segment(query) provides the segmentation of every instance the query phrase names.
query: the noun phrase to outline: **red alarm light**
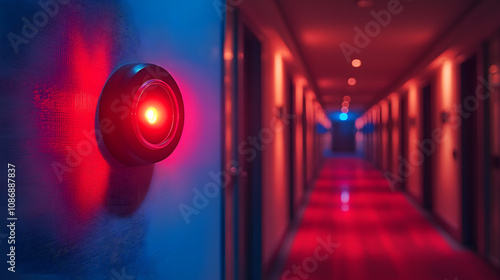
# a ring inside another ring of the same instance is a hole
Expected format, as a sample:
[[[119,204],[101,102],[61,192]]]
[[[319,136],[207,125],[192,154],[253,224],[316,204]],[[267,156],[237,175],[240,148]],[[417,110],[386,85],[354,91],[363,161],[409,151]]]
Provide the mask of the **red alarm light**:
[[[173,152],[180,140],[184,122],[184,110],[182,97],[178,86],[173,78],[165,69],[153,64],[128,64],[115,71],[108,80],[102,92],[99,107],[99,121],[104,142],[110,153],[119,161],[128,165],[141,165],[154,163],[163,160]]]

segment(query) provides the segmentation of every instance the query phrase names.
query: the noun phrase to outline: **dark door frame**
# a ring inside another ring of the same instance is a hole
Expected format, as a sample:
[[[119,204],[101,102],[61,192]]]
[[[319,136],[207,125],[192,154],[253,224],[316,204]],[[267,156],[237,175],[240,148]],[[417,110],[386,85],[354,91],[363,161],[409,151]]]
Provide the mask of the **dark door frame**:
[[[475,123],[478,116],[476,112],[471,112],[471,116],[462,118],[461,137],[461,172],[462,178],[461,182],[462,210],[462,243],[467,246],[474,249],[476,248],[477,210],[476,200],[478,187],[476,183],[477,175],[475,171],[476,161],[476,135]],[[460,98],[462,106],[466,106],[467,99],[474,96],[476,87],[477,73],[477,56],[473,55],[460,64]]]
[[[428,139],[432,139],[432,122],[433,112],[432,91],[433,93],[432,83],[428,83],[427,85],[422,88],[422,140]],[[423,186],[422,198],[423,196],[422,203],[424,208],[430,211],[434,210],[433,209],[433,182],[432,159],[433,159],[432,155],[424,155],[425,157],[423,165],[423,180],[422,182]]]
[[[388,142],[387,151],[387,156],[388,154],[387,161],[387,167],[388,171],[393,172],[393,143],[392,135],[393,133],[393,129],[392,108],[392,100],[388,100],[388,110],[387,131]]]
[[[378,138],[378,168],[382,171],[384,167],[383,165],[384,161],[384,157],[383,150],[384,152],[383,144],[384,146],[383,139],[383,132],[384,128],[383,117],[382,108],[379,104],[378,109],[378,125],[379,127],[377,132]]]
[[[295,148],[296,144],[295,133],[296,135],[295,119],[290,122],[289,128],[289,170],[289,196],[289,217],[291,222],[294,216],[295,204],[295,165],[296,159]],[[291,115],[296,115],[296,103],[295,86],[293,78],[289,73],[288,78],[288,88],[289,94],[288,99],[288,107],[285,111],[289,111]]]
[[[331,149],[335,154],[335,152],[355,154],[356,150],[356,146],[355,142],[356,140],[355,120],[347,120],[345,121],[332,121],[332,139],[331,143],[332,145]]]
[[[303,186],[304,190],[308,188],[308,177],[307,170],[308,166],[307,149],[307,136],[308,132],[307,115],[307,106],[306,89],[303,90],[302,101],[302,139],[303,137],[302,145],[303,159],[302,164],[303,168],[302,173],[303,171]]]
[[[240,143],[246,143],[249,137],[257,137],[261,131],[262,125],[262,69],[261,44],[259,40],[245,24],[239,12],[235,10],[232,14],[232,25],[228,32],[232,32],[234,53],[244,53],[244,56],[234,56],[231,69],[232,87],[231,100],[233,109],[231,115],[231,119],[223,119],[224,122],[231,122],[232,131],[231,140],[232,145],[231,158],[232,162],[225,162],[223,168],[227,168],[228,164],[237,171],[231,171],[233,192],[230,193],[232,202],[231,207],[233,212],[231,218],[232,225],[231,232],[233,243],[231,248],[227,248],[226,254],[231,254],[234,261],[231,276],[225,274],[224,265],[221,265],[223,272],[223,278],[247,280],[262,279],[262,226],[261,222],[262,210],[262,157],[260,149],[253,149],[248,146],[240,147]],[[222,212],[222,220],[228,217]],[[223,100],[222,109],[226,101]],[[225,109],[221,113],[225,115]]]
[[[244,251],[246,279],[251,280],[262,279],[262,226],[261,222],[262,210],[262,152],[258,149],[253,149],[255,156],[251,161],[247,157],[242,159],[241,163],[246,173],[241,174],[241,179],[240,190],[246,195],[242,198],[247,201],[244,203],[245,219],[241,222],[245,224],[246,237]],[[243,47],[244,51],[243,66],[243,91],[242,101],[243,109],[242,122],[243,130],[241,143],[250,137],[256,137],[262,131],[262,87],[261,78],[262,72],[261,43],[248,27],[243,26]]]
[[[400,136],[400,148],[398,160],[397,162],[399,163],[396,170],[403,179],[401,182],[400,188],[404,190],[406,189],[406,181],[407,177],[403,168],[403,162],[405,162],[407,157],[408,140],[407,131],[407,118],[408,120],[407,111],[407,93],[405,93],[400,96],[399,116],[400,116],[399,120]]]

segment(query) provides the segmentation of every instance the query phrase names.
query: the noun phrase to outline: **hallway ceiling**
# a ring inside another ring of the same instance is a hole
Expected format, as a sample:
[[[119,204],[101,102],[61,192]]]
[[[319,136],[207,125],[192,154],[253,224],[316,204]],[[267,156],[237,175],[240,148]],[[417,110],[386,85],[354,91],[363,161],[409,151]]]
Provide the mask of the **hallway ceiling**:
[[[360,52],[352,55],[351,59],[358,58],[363,62],[360,68],[354,68],[346,59],[340,46],[344,42],[355,47],[355,26],[364,31],[367,24],[376,21],[371,13],[388,9],[388,0],[374,0],[371,7],[359,8],[356,0],[278,0],[285,17],[304,57],[311,74],[317,85],[323,103],[330,111],[340,111],[343,95],[352,96],[351,111],[362,112],[384,95],[388,94],[393,84],[419,60],[437,41],[479,1],[471,0],[400,0],[400,14],[391,14],[391,18],[386,27],[381,27],[379,34],[373,36],[365,47],[358,44]],[[357,81],[357,85],[351,86],[346,81],[353,76]]]

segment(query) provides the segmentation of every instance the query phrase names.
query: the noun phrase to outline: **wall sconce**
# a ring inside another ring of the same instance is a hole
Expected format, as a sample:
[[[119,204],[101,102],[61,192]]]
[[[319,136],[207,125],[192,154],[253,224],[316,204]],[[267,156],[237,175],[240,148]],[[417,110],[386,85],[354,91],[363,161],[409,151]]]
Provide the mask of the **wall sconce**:
[[[444,111],[445,112],[441,112],[441,119],[442,123],[446,123],[449,122],[450,116],[450,112]]]
[[[283,120],[285,117],[285,108],[282,106],[275,108],[275,113],[276,117],[280,119],[281,120]]]
[[[409,125],[412,126],[416,126],[417,122],[417,121],[415,117],[413,117],[409,119]]]

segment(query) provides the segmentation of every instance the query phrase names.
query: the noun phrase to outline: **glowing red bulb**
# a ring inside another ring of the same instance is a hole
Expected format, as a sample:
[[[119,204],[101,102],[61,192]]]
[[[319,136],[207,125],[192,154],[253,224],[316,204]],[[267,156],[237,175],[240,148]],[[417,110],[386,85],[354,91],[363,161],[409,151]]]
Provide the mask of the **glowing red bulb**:
[[[153,124],[157,121],[157,117],[158,117],[157,111],[155,107],[150,107],[146,110],[145,117],[149,124]]]

